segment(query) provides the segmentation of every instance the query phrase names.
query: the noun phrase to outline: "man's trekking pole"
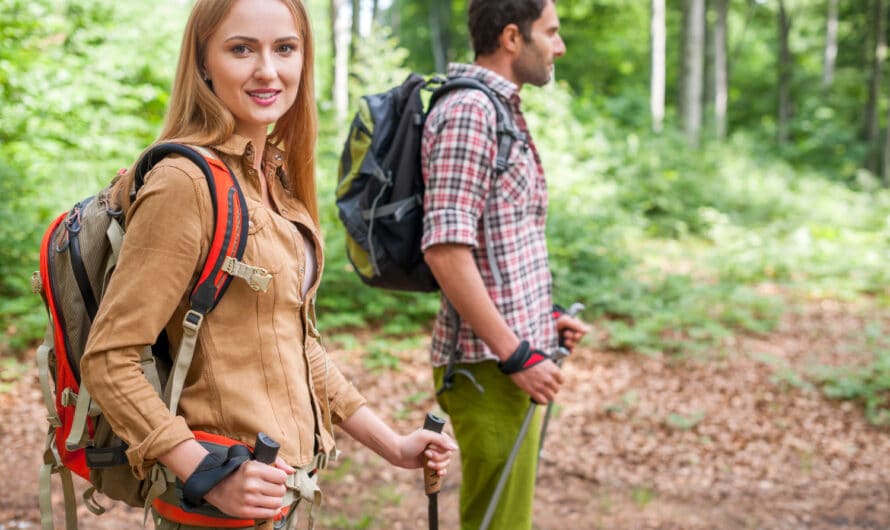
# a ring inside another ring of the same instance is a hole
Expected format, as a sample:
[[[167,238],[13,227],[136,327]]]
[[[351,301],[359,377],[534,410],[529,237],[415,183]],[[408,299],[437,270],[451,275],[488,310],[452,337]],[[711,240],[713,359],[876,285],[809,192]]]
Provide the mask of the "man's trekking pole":
[[[519,451],[521,445],[526,435],[537,405],[535,401],[531,400],[522,424],[515,440],[507,461],[500,475],[499,479],[488,506],[482,522],[480,526],[480,530],[487,530],[493,517],[503,490]]]
[[[495,513],[501,495],[516,459],[522,443],[527,433],[537,405],[535,401],[531,400],[530,404],[504,467],[499,477],[498,482],[493,493],[482,522],[479,530],[487,530]],[[555,352],[551,355],[551,359],[560,367],[564,358],[570,354],[569,350],[560,345]],[[542,424],[541,443],[539,447],[539,458],[545,432],[553,404],[552,400],[548,405],[546,414]],[[585,308],[581,303],[574,303],[567,312],[571,317]]]
[[[538,457],[536,465],[536,477],[543,451],[544,443],[549,422],[551,416],[554,403],[552,401],[548,403],[543,420],[539,445]],[[562,345],[562,340],[560,337],[560,345],[551,357],[556,364],[561,367],[563,361],[571,352]],[[582,304],[577,302],[572,304],[566,312],[570,316],[574,317],[586,307]]]
[[[440,477],[435,469],[428,468],[426,460],[424,463],[424,482],[426,495],[428,496],[428,517],[430,530],[438,530],[438,514],[437,497],[441,486],[440,481]],[[441,433],[446,421],[436,416],[431,413],[427,413],[424,423],[423,429]]]

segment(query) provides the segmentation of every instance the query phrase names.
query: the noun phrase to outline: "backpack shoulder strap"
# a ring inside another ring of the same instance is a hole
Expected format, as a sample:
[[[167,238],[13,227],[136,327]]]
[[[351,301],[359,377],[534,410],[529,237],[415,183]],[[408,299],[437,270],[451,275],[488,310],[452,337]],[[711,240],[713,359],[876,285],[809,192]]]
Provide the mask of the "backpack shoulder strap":
[[[135,176],[135,185],[137,193],[144,183],[145,175],[160,161],[170,154],[181,155],[199,167],[209,188],[214,219],[214,228],[209,253],[190,296],[190,308],[183,321],[183,335],[172,372],[163,395],[171,411],[175,414],[197,341],[197,335],[205,316],[214,308],[228,287],[237,268],[255,269],[241,263],[245,248],[248,230],[246,201],[235,176],[221,159],[207,156],[188,146],[172,143],[163,143],[155,146],[145,153],[137,165]],[[258,272],[251,270],[251,274]]]
[[[209,151],[202,149],[200,154],[194,147],[171,143],[163,143],[155,146],[145,153],[138,163],[135,173],[135,186],[137,192],[143,186],[145,175],[159,162],[171,154],[181,155],[199,167],[204,175],[209,189],[214,220],[214,229],[209,253],[190,298],[191,309],[205,316],[214,308],[232,280],[232,275],[223,269],[223,264],[228,256],[240,262],[246,245],[248,224],[244,221],[247,216],[246,201],[235,176],[222,160],[215,156],[211,157],[206,155]]]
[[[461,89],[471,89],[478,90],[485,94],[493,105],[496,113],[496,130],[498,145],[495,167],[498,175],[507,170],[509,157],[512,146],[516,141],[525,142],[527,137],[516,125],[512,112],[506,107],[501,99],[493,90],[478,79],[470,77],[457,76],[450,77],[438,88],[434,92],[430,98],[429,109],[433,106],[438,100],[451,91]]]

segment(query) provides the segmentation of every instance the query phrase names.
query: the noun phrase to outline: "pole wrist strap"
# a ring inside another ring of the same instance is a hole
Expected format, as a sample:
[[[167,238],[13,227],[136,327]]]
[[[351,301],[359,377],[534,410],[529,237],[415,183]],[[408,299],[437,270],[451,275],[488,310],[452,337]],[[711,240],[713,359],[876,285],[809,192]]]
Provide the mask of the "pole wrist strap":
[[[188,478],[183,485],[182,508],[187,511],[195,510],[205,504],[204,496],[212,489],[241,466],[245,462],[251,458],[250,450],[245,445],[237,444],[230,447],[225,460],[219,455],[212,453],[208,453],[195,470]]]
[[[532,348],[528,341],[523,340],[509,358],[498,363],[498,367],[503,374],[510,375],[526,370],[540,363],[550,359],[548,355],[537,349]]]

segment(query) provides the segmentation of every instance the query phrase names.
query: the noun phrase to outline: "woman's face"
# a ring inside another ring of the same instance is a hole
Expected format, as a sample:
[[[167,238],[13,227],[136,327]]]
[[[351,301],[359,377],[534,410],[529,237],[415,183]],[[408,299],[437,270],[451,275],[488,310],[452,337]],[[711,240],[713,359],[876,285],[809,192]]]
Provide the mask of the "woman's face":
[[[264,138],[269,125],[275,123],[293,104],[297,95],[303,66],[303,44],[294,18],[289,8],[280,0],[237,0],[207,45],[205,71],[212,83],[212,89],[235,117],[235,132],[249,138]]]

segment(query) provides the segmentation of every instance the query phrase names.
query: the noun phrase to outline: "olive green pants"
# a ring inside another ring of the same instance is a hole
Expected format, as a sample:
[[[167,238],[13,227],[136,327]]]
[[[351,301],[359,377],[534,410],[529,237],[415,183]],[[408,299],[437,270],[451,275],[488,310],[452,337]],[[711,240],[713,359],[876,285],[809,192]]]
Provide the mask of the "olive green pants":
[[[511,378],[502,374],[494,361],[486,362],[470,364],[459,364],[458,368],[469,370],[486,391],[481,394],[465,376],[455,375],[454,386],[438,397],[439,404],[449,416],[460,449],[462,474],[460,496],[461,530],[479,530],[493,493],[530,404],[529,396],[515,385]],[[535,414],[507,481],[489,528],[493,530],[530,530],[532,526],[532,509],[536,476],[537,452],[539,447],[541,414],[539,409]],[[434,368],[435,387],[440,389],[446,367]]]

